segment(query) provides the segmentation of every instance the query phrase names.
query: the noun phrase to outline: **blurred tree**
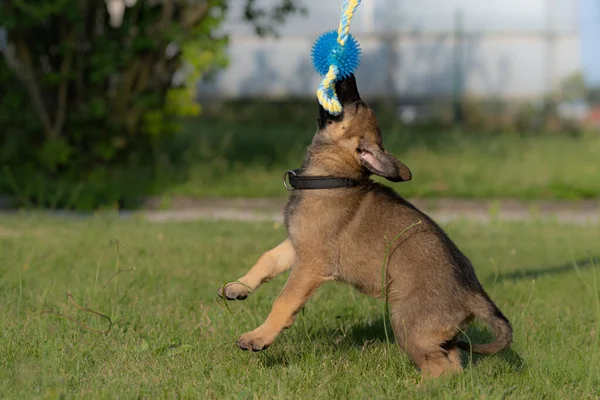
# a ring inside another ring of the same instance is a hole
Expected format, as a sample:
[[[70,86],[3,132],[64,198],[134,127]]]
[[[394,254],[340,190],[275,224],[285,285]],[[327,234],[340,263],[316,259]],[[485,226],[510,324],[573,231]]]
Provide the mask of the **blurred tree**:
[[[568,76],[560,82],[560,86],[558,91],[557,96],[560,101],[578,101],[585,100],[587,95],[588,89],[584,77],[583,73],[579,72],[575,72]]]
[[[0,25],[6,33],[5,45],[0,47],[0,163],[0,191],[18,191],[24,202],[43,204],[61,182],[93,182],[106,186],[109,168],[152,164],[156,145],[163,136],[177,132],[182,117],[197,115],[200,110],[194,101],[196,81],[208,70],[226,66],[227,35],[219,30],[228,6],[225,0],[53,0],[2,0],[0,4]],[[268,34],[289,15],[300,10],[292,0],[280,0],[269,8],[257,6],[254,0],[246,0],[245,18],[254,24],[257,34]],[[110,201],[123,202],[123,193],[89,199],[82,207],[92,208]],[[27,182],[45,183],[46,188],[25,189]],[[65,205],[66,200],[55,200],[56,205]]]

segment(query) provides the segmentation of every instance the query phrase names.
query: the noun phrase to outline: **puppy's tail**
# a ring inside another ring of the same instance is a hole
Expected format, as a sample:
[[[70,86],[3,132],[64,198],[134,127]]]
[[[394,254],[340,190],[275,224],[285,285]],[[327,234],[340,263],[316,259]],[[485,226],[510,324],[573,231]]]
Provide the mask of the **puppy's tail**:
[[[486,344],[471,344],[464,342],[457,342],[458,347],[466,351],[471,351],[474,353],[486,355],[495,354],[510,346],[512,339],[512,328],[509,321],[492,301],[485,292],[475,295],[471,306],[473,315],[489,324],[495,335],[495,339],[492,343]]]

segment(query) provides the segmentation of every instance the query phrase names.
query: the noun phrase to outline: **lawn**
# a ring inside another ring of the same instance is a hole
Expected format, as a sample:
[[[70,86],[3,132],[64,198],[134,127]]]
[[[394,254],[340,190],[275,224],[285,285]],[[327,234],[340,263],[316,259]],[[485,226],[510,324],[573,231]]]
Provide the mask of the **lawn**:
[[[382,128],[386,148],[412,169],[413,181],[398,186],[404,195],[418,197],[554,199],[600,198],[599,172],[600,134],[594,133],[572,136],[565,134],[531,134],[491,133],[445,128],[405,127],[397,123],[383,121]],[[186,149],[177,168],[170,166],[161,167],[163,187],[157,193],[167,196],[220,197],[282,197],[288,195],[281,183],[283,174],[286,170],[300,167],[306,149],[316,129],[315,114],[305,118],[296,118],[286,122],[262,120],[256,115],[244,116],[228,119],[204,118],[191,123],[180,137],[180,148]]]
[[[65,175],[50,179],[43,175],[19,175],[18,171],[0,168],[0,204],[5,194],[21,207],[72,208],[89,211],[117,206],[130,209],[138,207],[148,196],[156,196],[164,207],[169,207],[174,197],[284,197],[288,195],[281,182],[285,171],[300,167],[307,147],[310,143],[316,128],[315,106],[275,109],[268,111],[248,105],[238,112],[234,105],[229,112],[210,113],[186,122],[181,133],[156,140],[153,163],[111,168],[98,167],[85,179],[73,181]],[[413,173],[413,181],[395,185],[406,197],[437,198],[509,198],[525,200],[556,199],[566,200],[600,198],[599,172],[600,134],[595,132],[551,134],[536,132],[525,134],[445,127],[421,126],[406,127],[383,112],[381,123],[385,148],[410,167]]]
[[[331,283],[320,289],[291,327],[264,353],[241,352],[235,345],[236,337],[262,323],[286,277],[279,277],[243,302],[229,302],[229,310],[216,300],[217,287],[240,276],[262,252],[285,238],[284,227],[274,223],[186,222],[154,224],[136,218],[120,219],[101,214],[87,219],[63,219],[34,213],[0,217],[0,398],[274,398],[473,398],[597,398],[600,394],[600,253],[600,227],[561,225],[548,222],[509,223],[497,221],[487,225],[459,221],[445,227],[472,260],[487,291],[513,323],[515,334],[512,349],[499,355],[473,359],[465,355],[466,370],[462,375],[419,384],[419,374],[395,345],[385,340],[381,302],[361,295],[347,286]],[[104,336],[92,330],[107,330],[108,320],[79,310],[66,299],[69,291],[77,304],[97,311],[113,319],[110,332]],[[475,341],[489,340],[489,335],[480,324],[466,332]],[[43,311],[59,312],[88,325],[86,329],[67,319]]]

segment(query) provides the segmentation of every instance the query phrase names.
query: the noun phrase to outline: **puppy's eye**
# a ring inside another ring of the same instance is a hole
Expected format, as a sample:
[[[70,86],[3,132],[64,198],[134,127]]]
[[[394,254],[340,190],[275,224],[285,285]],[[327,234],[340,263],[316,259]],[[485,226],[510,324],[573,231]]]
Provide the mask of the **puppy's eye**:
[[[328,120],[327,123],[329,125],[333,124],[333,121],[332,120]]]

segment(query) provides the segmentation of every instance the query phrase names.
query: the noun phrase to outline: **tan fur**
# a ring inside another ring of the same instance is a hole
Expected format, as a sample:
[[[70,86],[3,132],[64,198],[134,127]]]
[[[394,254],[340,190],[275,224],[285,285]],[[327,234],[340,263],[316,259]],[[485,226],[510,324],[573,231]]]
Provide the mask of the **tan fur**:
[[[407,167],[383,150],[380,131],[375,115],[359,97],[353,76],[337,86],[338,95],[344,106],[342,117],[330,117],[321,108],[318,132],[307,152],[302,175],[331,176],[364,180],[360,187],[294,191],[286,208],[285,217],[288,239],[264,254],[239,283],[229,283],[220,294],[229,299],[243,299],[258,286],[291,267],[291,274],[265,322],[253,331],[243,334],[237,342],[241,349],[257,351],[266,349],[281,331],[291,326],[297,313],[316,289],[324,282],[332,280],[348,283],[364,293],[378,298],[387,294],[396,341],[427,378],[462,371],[458,348],[466,345],[455,340],[458,333],[474,316],[484,319],[494,328],[497,337],[495,343],[473,346],[473,351],[492,354],[510,345],[512,331],[508,321],[483,290],[468,259],[430,218],[388,188],[367,179],[373,172],[394,181],[411,179],[411,174]],[[387,267],[387,293],[382,293],[382,264],[387,243],[412,224],[419,222],[392,244]]]

